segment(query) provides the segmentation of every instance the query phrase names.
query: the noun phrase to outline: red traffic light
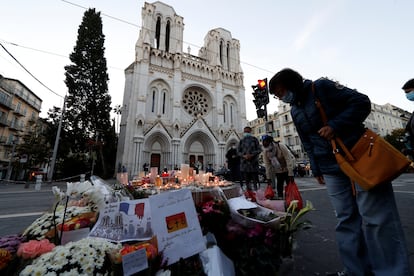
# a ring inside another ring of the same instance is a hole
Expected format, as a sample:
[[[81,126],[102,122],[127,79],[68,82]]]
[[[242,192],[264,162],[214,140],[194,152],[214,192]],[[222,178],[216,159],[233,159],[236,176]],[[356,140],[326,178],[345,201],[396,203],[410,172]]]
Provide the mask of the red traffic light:
[[[261,90],[265,88],[266,86],[267,85],[265,80],[258,80],[258,86]]]

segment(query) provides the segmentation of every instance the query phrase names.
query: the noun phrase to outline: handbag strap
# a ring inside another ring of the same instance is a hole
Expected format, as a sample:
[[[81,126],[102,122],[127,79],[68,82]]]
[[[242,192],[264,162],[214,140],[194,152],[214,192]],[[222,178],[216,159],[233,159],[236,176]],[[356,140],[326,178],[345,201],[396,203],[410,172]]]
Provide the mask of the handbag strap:
[[[340,152],[336,143],[338,143],[340,147],[344,152],[348,160],[353,161],[354,161],[354,158],[351,153],[340,138],[336,136],[334,136],[334,138],[330,140],[333,149],[333,153],[336,154]],[[319,111],[323,122],[326,127],[328,121],[327,116],[318,97],[317,98],[315,91],[314,84],[312,81],[312,92],[314,96],[315,100],[315,104]]]

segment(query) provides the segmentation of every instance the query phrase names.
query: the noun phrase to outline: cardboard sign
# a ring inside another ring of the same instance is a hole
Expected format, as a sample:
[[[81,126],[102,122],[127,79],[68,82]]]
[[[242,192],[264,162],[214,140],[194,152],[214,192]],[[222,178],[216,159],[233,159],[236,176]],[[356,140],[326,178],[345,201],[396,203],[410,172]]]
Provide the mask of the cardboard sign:
[[[203,237],[197,214],[190,189],[182,189],[180,190],[167,192],[155,195],[150,197],[151,212],[153,228],[154,232],[157,236],[159,252],[162,252],[164,260],[169,265],[175,263],[181,258],[186,258],[199,253],[206,249],[205,241]]]

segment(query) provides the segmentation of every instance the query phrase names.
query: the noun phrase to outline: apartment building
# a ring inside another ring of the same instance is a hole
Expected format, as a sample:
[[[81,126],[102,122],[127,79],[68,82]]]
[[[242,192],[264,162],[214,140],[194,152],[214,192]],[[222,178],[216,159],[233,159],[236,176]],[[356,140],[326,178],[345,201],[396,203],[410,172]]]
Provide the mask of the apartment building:
[[[12,174],[11,165],[12,162],[17,161],[23,163],[28,159],[24,156],[15,156],[15,150],[17,145],[22,142],[22,137],[29,132],[35,125],[38,119],[41,108],[42,100],[37,96],[28,88],[24,84],[17,80],[4,77],[0,74],[0,179],[11,179]]]

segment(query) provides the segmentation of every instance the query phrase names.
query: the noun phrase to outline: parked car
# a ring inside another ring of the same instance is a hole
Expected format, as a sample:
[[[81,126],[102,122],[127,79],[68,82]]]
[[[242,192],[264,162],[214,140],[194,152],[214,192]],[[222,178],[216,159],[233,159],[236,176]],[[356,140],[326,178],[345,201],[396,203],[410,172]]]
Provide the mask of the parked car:
[[[304,177],[306,174],[306,164],[302,163],[297,163],[296,166],[295,170],[294,168],[295,174],[295,176],[299,176]]]
[[[222,179],[229,180],[230,178],[230,170],[227,168],[223,166],[224,167],[222,167],[216,171],[215,170],[214,175],[220,177]]]

